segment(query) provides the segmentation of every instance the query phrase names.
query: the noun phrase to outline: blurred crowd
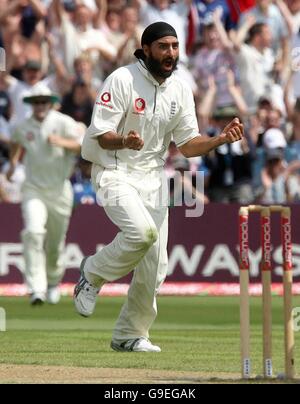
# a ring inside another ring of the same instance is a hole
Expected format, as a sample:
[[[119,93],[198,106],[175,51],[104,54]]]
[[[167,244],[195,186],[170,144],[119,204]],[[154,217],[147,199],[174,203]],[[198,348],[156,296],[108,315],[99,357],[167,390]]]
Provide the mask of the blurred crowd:
[[[203,171],[205,178],[205,202],[223,202],[280,204],[300,201],[300,0],[98,0],[0,0],[0,46],[6,50],[6,71],[0,71],[0,202],[19,203],[21,198],[20,189],[25,176],[21,162],[12,179],[7,180],[8,162],[11,136],[16,126],[31,115],[31,107],[23,103],[23,99],[37,83],[41,82],[60,96],[61,101],[57,108],[85,126],[89,125],[95,99],[102,82],[115,68],[135,62],[134,50],[140,47],[141,34],[146,26],[157,21],[165,21],[173,25],[178,34],[181,51],[179,67],[176,73],[189,83],[194,93],[201,134],[216,136],[232,118],[238,116],[245,123],[245,140],[236,144],[224,145],[206,157],[186,161],[172,144],[166,164],[167,175],[172,179],[177,171]],[[95,204],[95,197],[89,180],[91,166],[80,158],[72,179],[76,204]]]

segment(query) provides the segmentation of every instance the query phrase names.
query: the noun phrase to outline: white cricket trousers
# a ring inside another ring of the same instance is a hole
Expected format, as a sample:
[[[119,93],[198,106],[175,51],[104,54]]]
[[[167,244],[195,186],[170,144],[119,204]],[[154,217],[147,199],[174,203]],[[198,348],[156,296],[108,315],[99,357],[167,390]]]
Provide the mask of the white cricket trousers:
[[[149,338],[149,330],[157,315],[156,295],[167,274],[168,264],[167,248],[168,232],[168,210],[167,201],[163,201],[160,207],[156,207],[156,197],[161,190],[161,180],[162,172],[155,172],[150,175],[140,174],[119,170],[106,170],[94,164],[92,172],[93,183],[106,213],[110,219],[120,230],[115,239],[108,245],[87,260],[86,269],[87,273],[99,277],[103,280],[110,282],[117,280],[126,275],[135,269],[128,295],[114,329],[113,340],[120,342],[128,339],[142,337]]]
[[[69,181],[66,181],[62,188],[55,190],[46,190],[38,189],[26,184],[23,188],[23,197],[22,208],[24,227],[21,235],[23,243],[23,251],[25,262],[25,277],[29,294],[38,293],[45,294],[48,287],[57,286],[62,280],[64,273],[63,259],[62,255],[64,248],[66,235],[72,210],[73,202],[73,194],[72,187]]]

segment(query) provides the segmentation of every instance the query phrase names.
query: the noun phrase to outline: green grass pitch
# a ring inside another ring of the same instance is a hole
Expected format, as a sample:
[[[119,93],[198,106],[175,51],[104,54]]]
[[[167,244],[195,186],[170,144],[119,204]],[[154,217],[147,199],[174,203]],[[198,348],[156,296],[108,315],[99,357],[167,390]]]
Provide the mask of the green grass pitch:
[[[0,364],[58,366],[92,368],[113,368],[182,371],[203,374],[207,379],[218,377],[222,374],[224,379],[240,375],[239,304],[239,299],[227,297],[162,297],[158,299],[159,314],[151,333],[151,340],[162,347],[162,354],[146,354],[118,353],[111,351],[109,346],[113,327],[125,298],[114,298],[100,297],[95,315],[90,319],[82,319],[74,311],[72,299],[64,298],[58,306],[46,306],[39,308],[31,308],[25,298],[0,298],[0,306],[6,310],[7,320],[7,332],[0,332]],[[252,324],[252,353],[254,374],[262,374],[262,320],[261,299],[253,297],[251,310]],[[274,344],[274,373],[284,373],[283,316],[282,298],[274,297],[273,302]],[[300,331],[296,335],[296,347],[295,351],[297,374],[300,375]],[[294,297],[294,307],[300,307],[300,297]]]

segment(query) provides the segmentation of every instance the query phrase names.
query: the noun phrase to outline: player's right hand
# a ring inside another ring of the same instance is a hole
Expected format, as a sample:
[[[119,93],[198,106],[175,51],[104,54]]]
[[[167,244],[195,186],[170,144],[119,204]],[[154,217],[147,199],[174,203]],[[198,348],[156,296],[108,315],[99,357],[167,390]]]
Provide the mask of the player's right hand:
[[[128,149],[139,151],[143,148],[144,145],[144,141],[136,131],[130,131],[126,137],[124,139],[124,147]]]

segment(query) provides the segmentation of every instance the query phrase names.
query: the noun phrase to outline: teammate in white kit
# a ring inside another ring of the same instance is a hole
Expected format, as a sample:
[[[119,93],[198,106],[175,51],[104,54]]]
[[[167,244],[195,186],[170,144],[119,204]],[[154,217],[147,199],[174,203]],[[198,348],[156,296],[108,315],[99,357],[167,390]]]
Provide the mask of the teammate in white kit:
[[[115,351],[160,352],[160,348],[149,341],[149,330],[157,315],[156,296],[167,273],[168,208],[166,203],[156,204],[156,197],[162,189],[162,176],[166,153],[172,138],[184,156],[191,157],[203,155],[223,144],[241,140],[243,133],[243,126],[237,118],[226,128],[220,136],[213,138],[199,136],[194,100],[191,89],[173,73],[178,62],[179,48],[177,36],[173,27],[162,22],[150,25],[144,32],[142,38],[142,49],[136,51],[137,63],[117,70],[105,81],[96,101],[91,124],[83,141],[82,156],[93,163],[92,177],[93,183],[109,218],[120,230],[113,242],[94,255],[86,258],[81,265],[81,277],[74,291],[74,299],[77,312],[86,317],[92,315],[100,288],[106,282],[112,282],[135,270],[127,299],[122,309],[114,330],[111,346]]]
[[[26,178],[22,191],[23,195],[22,208],[24,227],[22,235],[25,263],[25,277],[33,305],[40,305],[47,299],[49,303],[54,304],[59,303],[60,295],[58,286],[64,274],[64,269],[62,258],[65,238],[68,227],[73,205],[73,192],[69,178],[73,170],[75,159],[75,154],[80,154],[80,137],[78,125],[73,119],[52,109],[52,105],[59,100],[48,88],[41,84],[37,84],[33,89],[31,95],[24,98],[24,102],[31,104],[33,108],[33,115],[17,127],[12,137],[11,166],[10,174],[11,176],[24,148],[25,150],[25,160]]]

